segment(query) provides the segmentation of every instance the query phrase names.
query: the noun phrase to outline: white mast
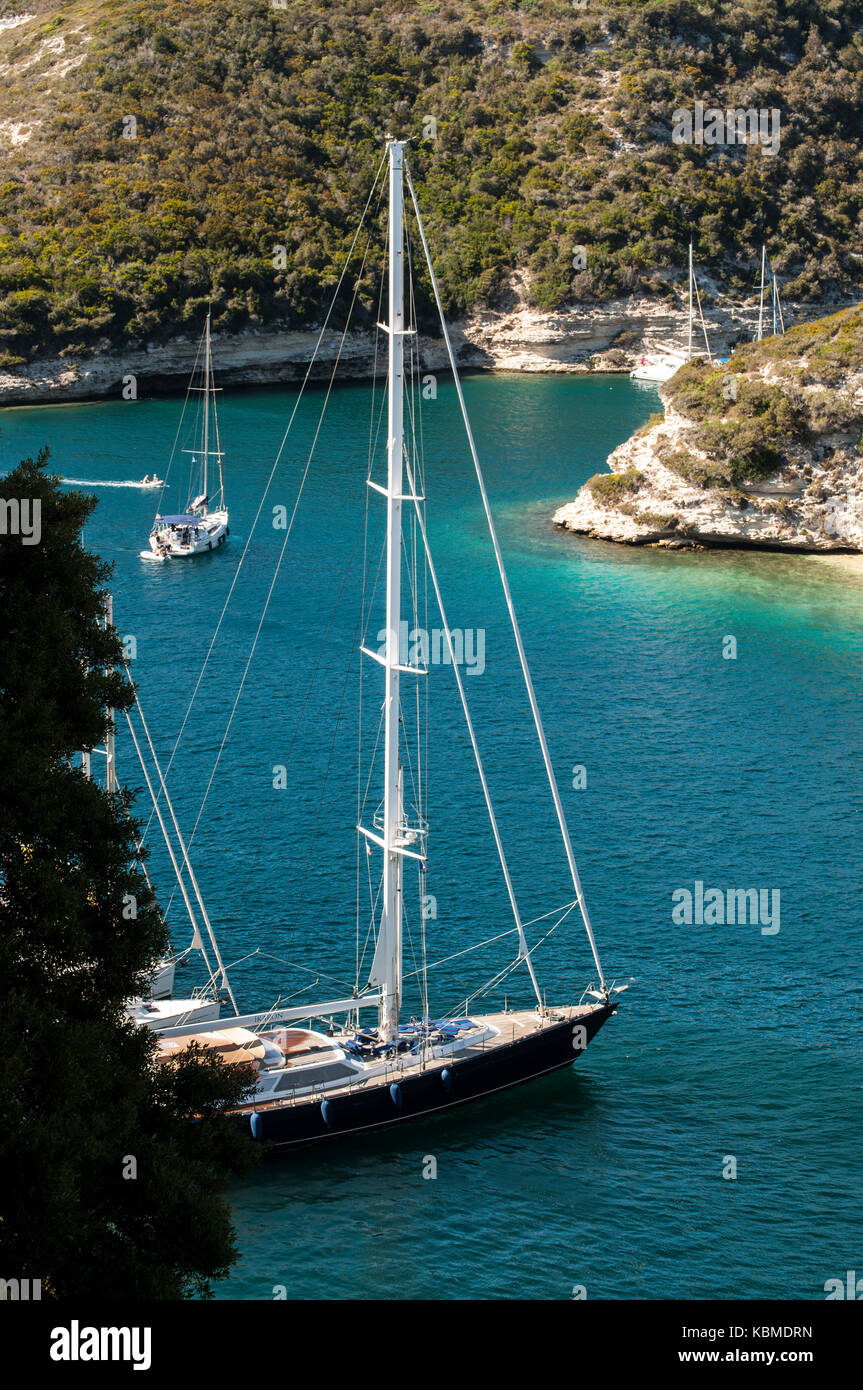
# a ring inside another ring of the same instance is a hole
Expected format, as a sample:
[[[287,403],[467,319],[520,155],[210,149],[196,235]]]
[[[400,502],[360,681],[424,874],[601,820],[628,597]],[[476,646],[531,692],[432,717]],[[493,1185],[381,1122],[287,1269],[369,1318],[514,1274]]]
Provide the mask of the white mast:
[[[207,510],[208,484],[209,425],[210,382],[211,374],[210,341],[210,311],[208,310],[205,328],[205,353],[204,412],[203,435],[203,484],[202,491],[204,499],[203,510],[206,516]]]
[[[401,993],[402,899],[400,855],[396,847],[401,828],[399,745],[399,640],[401,608],[401,514],[404,436],[403,414],[404,348],[403,143],[389,138],[387,146],[389,160],[389,290],[388,433],[385,708],[383,854],[383,885],[378,954],[381,971],[380,1037],[387,1041],[397,1036]]]
[[[689,319],[688,342],[688,349],[687,360],[692,361],[693,315],[693,245],[690,239],[689,248]]]
[[[757,335],[757,341],[761,341],[763,334],[763,319],[764,305],[765,283],[766,259],[766,244],[762,244],[761,277],[759,315]]]
[[[115,727],[114,710],[110,708],[107,712],[107,727],[105,743],[106,761],[106,789],[109,793],[116,791],[118,785],[115,766]],[[113,626],[113,596],[107,593],[105,601],[105,625],[106,631]],[[112,674],[113,668],[106,668],[106,674]]]

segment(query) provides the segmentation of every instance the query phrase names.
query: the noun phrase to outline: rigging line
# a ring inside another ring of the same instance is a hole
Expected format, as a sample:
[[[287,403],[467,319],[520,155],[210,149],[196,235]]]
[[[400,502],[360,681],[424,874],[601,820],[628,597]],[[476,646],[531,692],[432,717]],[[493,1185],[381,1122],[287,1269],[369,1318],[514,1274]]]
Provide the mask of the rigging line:
[[[413,936],[407,914],[406,906],[404,904],[402,909],[404,926],[410,948],[411,955],[415,968],[410,974],[411,979],[420,973],[420,969],[416,964],[417,959],[413,941]]]
[[[257,948],[230,964],[229,968],[233,968],[255,957],[270,960],[287,968],[298,970],[308,974],[315,975],[317,981],[325,979],[346,988],[352,988],[351,983],[339,977],[333,976],[324,971],[312,969],[301,964],[279,956],[261,949]]]
[[[427,954],[426,908],[427,896],[427,873],[419,865],[419,889],[421,905],[421,952],[422,966],[421,999],[424,1015],[427,1019],[429,1013],[428,973]]]
[[[481,986],[469,996],[466,1002],[470,1003],[476,998],[480,997],[500,983],[510,974],[514,972],[520,962],[517,956],[499,971],[498,973]]]
[[[577,899],[572,900],[546,912],[525,923],[525,927],[533,925],[554,915],[558,912],[565,913],[561,921],[565,920],[572,908],[577,906]]]
[[[501,940],[517,931],[516,926],[481,942],[474,944],[435,962],[428,966],[429,971],[435,969],[439,966],[459,958],[473,951]],[[551,933],[564,923],[569,914],[577,905],[577,900],[573,900],[568,904],[555,908],[523,925],[530,926],[558,912],[563,912],[563,917],[530,948],[533,953]]]
[[[607,990],[563,807],[546,740],[541,717],[515,611],[472,430],[469,420],[454,352],[444,314],[439,290],[410,172],[406,169],[406,176],[429,272],[466,433],[474,465],[490,536],[492,542],[528,697],[572,879],[602,990]]]
[[[193,365],[193,369],[186,390],[183,406],[168,461],[157,507],[158,516],[167,487],[171,469],[176,453],[178,441],[181,433],[192,389],[192,383],[197,367],[201,349],[201,345],[199,340]]]
[[[539,948],[565,921],[569,913],[567,912],[544,933],[534,944],[531,948],[531,952],[535,953]],[[573,902],[573,907],[576,905]]]
[[[417,683],[417,755],[419,793],[417,810],[421,825],[426,820],[430,761],[430,720],[431,686],[427,683],[422,693],[423,703],[421,708],[419,682]],[[414,389],[411,407],[412,432],[411,437],[416,460],[419,496],[426,496],[426,486],[422,400],[422,391],[416,392],[416,383],[421,374],[419,336],[417,331],[410,339],[411,361]],[[406,226],[406,241],[408,252],[411,323],[418,328],[418,311],[416,305],[412,239],[409,226]],[[429,1013],[426,916],[423,912],[422,933],[423,983],[422,988],[423,1005],[426,1017]],[[423,550],[422,626],[428,632],[428,559]],[[428,889],[428,858],[418,865],[419,889],[424,905]],[[412,517],[415,552],[415,557],[418,552],[416,519]],[[417,589],[416,602],[419,606],[419,586],[415,576]]]
[[[407,723],[403,716],[403,708],[400,702],[399,714],[404,731],[404,746],[412,803],[419,816],[421,800],[419,785],[422,773],[421,730],[421,683],[418,679],[414,684],[416,731],[416,768],[412,755]],[[419,606],[417,572],[418,568],[417,530],[415,517],[411,514],[409,535],[402,535],[402,547],[410,597],[412,622],[411,627],[415,632],[419,627]],[[409,353],[407,377],[411,385],[406,396],[406,410],[409,426],[409,434],[415,450],[415,408],[413,399],[415,388],[414,359],[415,346],[414,341],[416,335],[412,335]],[[408,268],[409,304],[413,304],[409,238],[406,239]],[[403,443],[403,457],[409,461],[410,455],[406,439]]]
[[[319,647],[315,664],[287,751],[286,762],[290,761],[305,718],[305,714],[317,680],[323,658],[347,582],[352,572],[360,540],[359,531],[355,540],[354,547],[342,575],[340,586],[328,620],[326,631]],[[272,820],[276,804],[276,798],[271,798],[269,807],[266,824],[258,839],[258,852],[262,848],[265,836]],[[257,856],[252,856],[241,897],[244,899],[251,879],[257,867]]]
[[[156,807],[156,811],[168,851],[194,931],[196,939],[200,942],[200,935],[197,921],[174,852],[160,808]],[[150,778],[134,730],[128,710],[123,711],[151,798],[155,797]],[[217,985],[216,977],[201,942],[201,953],[208,971],[210,984]]]
[[[209,413],[209,380],[207,366],[206,350],[204,347],[204,360],[200,367],[200,380],[202,385],[197,387],[193,385],[201,356],[202,346],[206,342],[207,328],[206,323],[199,343],[189,389],[200,392],[195,413],[194,428],[190,442],[195,447],[188,451],[191,455],[189,463],[188,480],[186,490],[187,498],[190,504],[198,492],[195,477],[198,468],[196,455],[202,453],[206,427],[204,421],[204,415]],[[207,467],[207,461],[205,457],[202,467]],[[203,468],[200,475],[203,483]]]
[[[362,972],[370,938],[371,936],[376,948],[377,940],[374,930],[374,925],[377,906],[382,890],[382,881],[379,881],[377,892],[373,892],[371,873],[371,856],[367,854],[366,859],[367,877],[369,893],[369,922],[364,941],[362,953],[360,959],[359,973]]]
[[[386,554],[386,536],[382,533],[380,544],[377,568],[375,572],[374,580],[371,586],[371,592],[368,609],[363,615],[363,628],[361,634],[361,642],[367,646],[369,625],[372,619],[372,614],[379,587]],[[378,527],[381,532],[384,528]]]
[[[383,392],[376,433],[374,429],[375,415],[375,400],[377,384],[384,280],[382,275],[379,280],[378,310],[376,316],[372,385],[369,421],[369,445],[364,492],[363,558],[360,603],[360,614],[363,623],[361,641],[365,645],[365,634],[369,619],[366,615],[366,597],[368,577],[370,495],[367,480],[371,478],[386,396]],[[364,679],[363,662],[359,661],[357,669],[358,712],[357,723],[357,803],[356,826],[361,824],[364,807],[362,789],[364,706],[363,701]],[[365,846],[361,844],[362,836],[356,832],[356,870],[355,901],[356,914],[355,935],[356,990],[359,991],[359,979],[371,928],[367,930],[361,956],[360,945],[361,852]],[[381,558],[375,580],[375,591],[378,583]]]
[[[488,993],[491,989],[500,984],[514,971],[520,962],[520,957],[516,958],[485,983],[479,987],[472,993],[466,997],[463,996],[464,1006],[464,1011],[468,1012],[473,1001]],[[461,1013],[461,1000],[457,1005],[443,1017],[451,1017],[457,1010]]]
[[[385,715],[383,707],[380,712],[377,731],[373,750],[369,763],[369,771],[362,803],[362,810],[364,813],[367,803],[378,749],[380,745],[381,734],[384,723]]]
[[[704,338],[708,360],[712,364],[713,360],[709,342],[708,335],[703,313],[699,288],[697,278],[693,275],[693,280],[700,321]]]
[[[444,609],[436,572],[430,552],[424,519],[420,511],[412,469],[408,463],[407,470],[409,484],[426,553],[430,576],[444,629],[450,661],[452,665],[488,812],[490,822],[510,902],[519,936],[521,954],[525,961],[538,1002],[542,1003],[539,987],[528,951],[526,939],[509,870],[473,725],[467,702],[462,679],[453,647],[451,633]]]
[[[451,955],[434,962],[426,967],[430,971],[441,965],[452,961],[473,951],[501,940],[516,932],[519,928],[513,927],[492,937],[463,949]],[[407,980],[412,975],[404,975]]]
[[[132,686],[136,708],[146,737],[151,757],[157,773],[184,862],[215,956],[221,974],[222,984],[226,991],[237,1015],[239,1011],[220,953],[213,929],[188,854],[177,820],[172,803],[165,786],[164,779],[137,691],[132,684],[128,666],[125,666],[126,674]]]
[[[359,649],[355,646],[362,615],[358,614],[352,640],[352,658],[346,663],[339,704],[333,724],[333,729],[327,763],[321,784],[321,789],[314,824],[312,840],[307,853],[305,868],[297,900],[297,909],[304,903],[306,886],[311,865],[314,848],[317,842],[320,826],[322,809],[329,779],[335,745],[340,728],[346,693],[351,672],[351,663]]]
[[[291,515],[275,566],[272,578],[243,672],[214,764],[189,840],[190,847],[193,841],[220,763],[253,659],[290,538],[312,462],[347,335],[350,318],[357,296],[370,241],[369,237],[354,292],[352,303],[348,313],[329,381]]]
[[[385,155],[379,166],[364,209],[314,348],[260,501],[219,617],[165,771],[166,779],[169,774],[228,608],[262,511],[313,368],[361,232],[386,160]],[[141,842],[146,839],[153,816],[151,811]],[[383,183],[380,184],[379,203],[383,192]],[[367,244],[364,260],[368,252]]]
[[[409,411],[411,423],[411,439],[421,497],[425,495],[424,459],[421,402],[421,393],[417,391],[417,383],[420,377],[419,333],[415,332],[409,340],[411,393],[409,399]],[[424,816],[423,803],[424,784],[423,779],[423,751],[426,755],[425,773],[428,772],[428,744],[423,742],[422,715],[426,716],[426,737],[428,733],[429,690],[427,686],[421,693],[419,681],[416,688],[417,811],[421,824]],[[418,315],[416,307],[412,241],[409,228],[405,238],[407,250],[410,322],[416,328],[418,324]],[[419,611],[418,546],[416,520],[412,517],[413,546],[414,550],[413,597],[416,626],[420,626]],[[427,573],[424,567],[424,588],[423,627],[427,632]],[[425,950],[425,918],[423,918],[423,950]]]

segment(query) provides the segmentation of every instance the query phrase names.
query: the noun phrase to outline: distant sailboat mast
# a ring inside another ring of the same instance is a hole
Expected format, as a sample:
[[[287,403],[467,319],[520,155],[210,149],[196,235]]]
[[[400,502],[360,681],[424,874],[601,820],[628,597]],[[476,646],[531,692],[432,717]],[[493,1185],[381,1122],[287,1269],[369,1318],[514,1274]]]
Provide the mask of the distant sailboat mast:
[[[689,245],[689,313],[688,346],[687,361],[691,361],[693,354],[693,244],[691,239]]]
[[[203,496],[202,511],[205,516],[207,512],[208,496],[209,421],[211,374],[210,323],[210,313],[208,309],[205,327],[205,361],[203,439],[203,481],[202,490]]]
[[[773,302],[774,336],[778,333],[784,334],[785,330],[780,296],[778,284],[774,273],[771,266],[771,275]]]
[[[761,341],[764,336],[764,312],[765,292],[769,283],[770,290],[773,326],[773,336],[784,334],[785,329],[780,296],[775,274],[766,252],[766,244],[762,244],[762,251],[759,314],[756,341]]]
[[[200,368],[200,386],[191,385],[189,389],[203,394],[203,408],[200,424],[200,434],[195,448],[182,451],[192,455],[193,465],[197,464],[199,455],[202,460],[200,479],[201,492],[194,496],[194,487],[198,481],[193,474],[190,483],[189,509],[198,515],[206,517],[224,510],[224,486],[222,464],[222,453],[215,396],[217,392],[213,370],[211,336],[211,312],[208,308],[199,355],[203,350],[203,362]],[[211,456],[215,457],[218,469],[219,489],[211,507],[209,491],[209,460]],[[211,434],[215,434],[215,448],[211,448]],[[199,370],[196,362],[195,375]]]

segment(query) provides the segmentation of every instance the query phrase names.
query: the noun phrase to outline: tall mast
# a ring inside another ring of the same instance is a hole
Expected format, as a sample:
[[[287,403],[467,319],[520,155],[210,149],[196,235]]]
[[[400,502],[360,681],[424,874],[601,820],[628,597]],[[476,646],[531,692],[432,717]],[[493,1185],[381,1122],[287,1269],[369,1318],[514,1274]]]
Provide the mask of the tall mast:
[[[690,239],[689,248],[689,319],[688,342],[688,351],[687,360],[692,361],[693,315],[693,245]]]
[[[762,244],[761,277],[759,315],[757,337],[757,341],[761,341],[763,334],[763,322],[766,264],[766,244]]]
[[[388,1041],[397,1035],[401,994],[402,898],[400,855],[396,849],[401,823],[399,748],[399,640],[401,609],[401,506],[403,486],[404,294],[403,179],[404,142],[387,140],[389,163],[389,279],[388,436],[386,610],[386,629],[383,852],[384,856],[382,906],[380,925],[381,999],[379,1021],[381,1038]]]
[[[107,727],[105,743],[106,761],[106,789],[109,793],[116,791],[118,785],[115,764],[115,729],[114,710],[110,708],[107,712]],[[113,626],[113,600],[112,595],[108,594],[105,601],[105,624],[106,630]],[[108,675],[112,674],[113,668],[109,667],[105,669]]]
[[[207,510],[208,482],[209,425],[210,383],[211,372],[210,349],[210,311],[208,310],[205,327],[205,361],[204,368],[205,372],[204,393],[203,454],[203,485],[202,490],[204,498],[203,506],[205,514]]]

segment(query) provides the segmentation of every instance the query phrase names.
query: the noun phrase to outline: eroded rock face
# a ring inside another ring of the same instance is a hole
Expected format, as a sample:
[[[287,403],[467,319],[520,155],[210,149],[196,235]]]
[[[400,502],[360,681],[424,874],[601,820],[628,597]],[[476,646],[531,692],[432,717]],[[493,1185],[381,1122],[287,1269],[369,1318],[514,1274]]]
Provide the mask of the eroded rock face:
[[[614,451],[608,459],[609,472],[589,480],[573,501],[555,512],[554,524],[578,534],[632,544],[753,546],[813,551],[863,550],[863,315],[859,306],[737,351],[726,366],[690,365],[664,385],[665,417],[651,422]]]
[[[564,373],[594,371],[629,372],[641,357],[670,348],[685,350],[688,333],[688,309],[648,299],[632,299],[580,306],[549,314],[527,307],[521,292],[508,312],[485,310],[450,328],[451,337],[460,367],[538,373]],[[194,335],[158,345],[72,357],[46,357],[20,367],[0,369],[0,405],[38,404],[122,396],[125,380],[134,376],[138,395],[185,390],[194,362],[197,340]],[[213,337],[214,368],[220,385],[271,385],[302,380],[315,353],[319,331],[266,331]],[[367,379],[386,370],[386,349],[380,344],[376,357],[373,332],[325,332],[311,370],[312,379],[329,379],[337,357],[341,378]],[[724,357],[741,337],[751,337],[757,317],[755,304],[712,310],[709,327],[712,352]],[[421,335],[418,346],[422,370],[434,372],[448,369],[444,340]],[[819,313],[817,306],[787,306],[789,315],[803,320]]]

